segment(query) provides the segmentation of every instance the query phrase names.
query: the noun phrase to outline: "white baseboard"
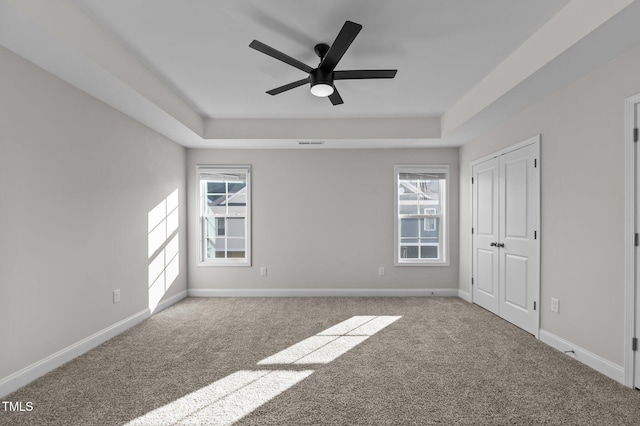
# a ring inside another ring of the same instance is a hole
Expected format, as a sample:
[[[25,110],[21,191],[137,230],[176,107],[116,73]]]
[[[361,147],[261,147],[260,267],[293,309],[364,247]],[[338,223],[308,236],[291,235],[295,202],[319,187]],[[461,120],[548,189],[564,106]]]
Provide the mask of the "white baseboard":
[[[191,297],[400,297],[423,296],[444,296],[457,297],[459,293],[459,289],[189,289],[187,294]]]
[[[470,295],[470,293],[460,289],[458,289],[457,296],[462,299],[468,302],[468,303],[472,303],[471,293]]]
[[[587,350],[557,336],[545,330],[541,329],[539,335],[540,341],[562,352],[573,350],[575,354],[571,353],[566,354],[576,359],[586,365],[620,383],[624,385],[625,379],[624,368],[605,359]]]
[[[187,289],[181,292],[162,301],[155,307],[151,313],[152,316],[167,308],[180,301],[188,296]]]
[[[81,355],[103,343],[111,338],[140,323],[150,316],[149,309],[145,309],[84,339],[61,350],[4,378],[0,379],[0,397],[7,395],[22,387],[43,375],[59,367],[69,361]]]

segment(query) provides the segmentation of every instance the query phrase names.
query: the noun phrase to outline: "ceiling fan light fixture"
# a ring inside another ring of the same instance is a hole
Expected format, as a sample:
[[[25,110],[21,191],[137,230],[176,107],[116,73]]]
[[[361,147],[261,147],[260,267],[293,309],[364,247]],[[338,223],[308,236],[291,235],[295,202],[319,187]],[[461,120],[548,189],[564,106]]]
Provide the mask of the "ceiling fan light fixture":
[[[312,85],[310,90],[313,95],[319,97],[327,97],[334,93],[334,88],[331,84],[323,83],[317,83],[314,85]]]

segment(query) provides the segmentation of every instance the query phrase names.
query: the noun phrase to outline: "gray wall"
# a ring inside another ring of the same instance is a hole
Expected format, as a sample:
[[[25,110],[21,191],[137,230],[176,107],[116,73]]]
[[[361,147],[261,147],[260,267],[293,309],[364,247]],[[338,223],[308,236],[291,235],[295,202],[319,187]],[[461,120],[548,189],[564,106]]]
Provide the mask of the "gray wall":
[[[366,149],[228,150],[188,150],[189,247],[191,255],[189,261],[189,289],[391,289],[458,289],[458,153],[457,149]],[[394,231],[393,164],[451,164],[450,225],[450,266],[408,266],[394,267]],[[223,267],[197,266],[197,186],[195,180],[196,164],[252,164],[252,236],[253,252],[252,267]],[[260,267],[268,267],[268,276],[259,276]],[[379,266],[386,267],[386,276],[378,276]]]
[[[640,47],[637,47],[521,113],[460,149],[460,225],[463,230],[471,228],[470,183],[470,163],[474,160],[537,134],[541,135],[541,328],[619,365],[623,365],[624,288],[624,99],[640,91]],[[462,232],[460,240],[460,289],[470,292],[470,234]],[[550,312],[550,297],[559,298],[560,314]]]
[[[3,48],[0,48],[0,323],[0,379],[141,311],[148,308],[148,292],[147,213],[176,188],[180,191],[181,272],[166,297],[186,290],[186,225],[185,162],[186,150]],[[112,290],[121,289],[121,303],[112,304]]]

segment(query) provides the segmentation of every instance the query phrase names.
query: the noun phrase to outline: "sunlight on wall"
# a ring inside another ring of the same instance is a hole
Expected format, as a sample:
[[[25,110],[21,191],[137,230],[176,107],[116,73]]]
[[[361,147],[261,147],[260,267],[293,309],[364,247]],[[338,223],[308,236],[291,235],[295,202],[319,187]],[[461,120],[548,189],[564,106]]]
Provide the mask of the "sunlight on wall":
[[[154,410],[129,422],[124,426],[146,426],[192,424],[216,426],[233,424],[248,414],[314,373],[314,370],[242,370],[229,375],[213,383]],[[297,364],[328,363],[379,331],[401,318],[401,316],[355,316],[334,326],[257,363],[260,364]]]
[[[150,259],[148,270],[148,279],[149,309],[153,312],[162,298],[179,274],[179,235],[177,231],[179,226],[179,196],[177,189],[148,213],[148,255]]]

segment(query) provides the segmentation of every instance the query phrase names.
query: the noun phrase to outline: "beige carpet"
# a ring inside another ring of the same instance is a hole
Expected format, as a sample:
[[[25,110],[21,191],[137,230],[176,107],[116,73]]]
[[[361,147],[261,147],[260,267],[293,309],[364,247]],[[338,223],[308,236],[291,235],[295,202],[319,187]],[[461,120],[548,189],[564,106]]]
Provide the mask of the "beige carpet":
[[[31,402],[33,411],[12,413],[0,410],[0,425],[103,425],[142,424],[147,413],[171,413],[167,421],[212,425],[203,415],[216,412],[208,401],[227,399],[232,410],[249,412],[236,423],[240,425],[421,425],[425,424],[470,425],[517,424],[598,425],[640,425],[640,392],[623,386],[542,343],[526,333],[482,309],[455,298],[248,298],[186,299],[1,400]],[[401,316],[322,364],[257,364],[307,339],[355,316]],[[210,396],[237,378],[245,381],[224,395]],[[249,400],[266,392],[272,397],[268,402]],[[194,405],[189,417],[178,415],[177,410],[189,410],[189,404]]]

